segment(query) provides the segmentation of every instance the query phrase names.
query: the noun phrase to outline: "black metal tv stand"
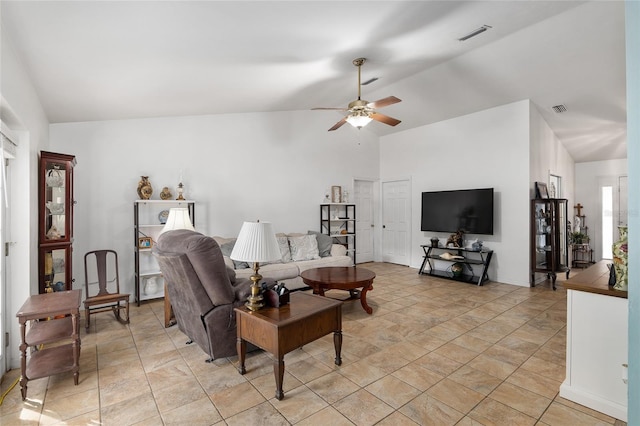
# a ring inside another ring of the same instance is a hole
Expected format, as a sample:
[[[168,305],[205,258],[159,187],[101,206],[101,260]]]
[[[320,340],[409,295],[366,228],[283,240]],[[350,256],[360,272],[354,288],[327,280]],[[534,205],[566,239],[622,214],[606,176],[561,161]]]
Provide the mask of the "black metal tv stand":
[[[480,251],[469,249],[453,247],[434,247],[430,245],[421,245],[424,252],[423,261],[418,274],[426,274],[458,281],[477,283],[478,287],[490,279],[487,273],[494,250],[481,249]],[[462,272],[458,275],[451,271],[451,266],[456,263],[460,263],[463,265]],[[436,260],[451,263],[448,269],[436,269]],[[476,275],[472,265],[482,265],[482,272],[478,275]],[[441,256],[447,252],[454,258],[443,257]],[[428,271],[424,270],[428,264]]]

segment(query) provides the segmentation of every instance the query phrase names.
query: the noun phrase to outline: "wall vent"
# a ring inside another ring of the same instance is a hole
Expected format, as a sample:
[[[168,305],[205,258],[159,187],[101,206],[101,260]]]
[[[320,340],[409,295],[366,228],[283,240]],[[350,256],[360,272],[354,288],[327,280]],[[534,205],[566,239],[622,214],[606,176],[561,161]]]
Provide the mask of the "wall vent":
[[[460,41],[465,41],[482,33],[493,27],[488,25],[483,25],[483,26],[458,39]]]
[[[552,109],[555,113],[562,113],[567,111],[567,108],[562,104],[558,104],[560,105],[553,106]]]

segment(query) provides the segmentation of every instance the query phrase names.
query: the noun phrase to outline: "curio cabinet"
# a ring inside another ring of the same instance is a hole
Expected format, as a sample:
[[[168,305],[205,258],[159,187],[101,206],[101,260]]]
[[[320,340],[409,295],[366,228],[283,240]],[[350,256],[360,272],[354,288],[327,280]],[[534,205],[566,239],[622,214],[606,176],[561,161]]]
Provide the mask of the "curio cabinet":
[[[73,170],[76,163],[75,156],[63,154],[41,151],[39,162],[39,229],[38,234],[39,248],[39,293],[47,293],[57,291],[71,290],[73,281],[72,270],[73,218],[74,199],[73,194]]]
[[[568,260],[568,238],[567,199],[532,199],[531,204],[530,220],[531,232],[530,244],[531,248],[531,287],[535,286],[536,280],[536,273],[544,273],[551,281],[552,289],[556,289],[555,282],[558,273],[565,273],[568,279],[570,270]]]

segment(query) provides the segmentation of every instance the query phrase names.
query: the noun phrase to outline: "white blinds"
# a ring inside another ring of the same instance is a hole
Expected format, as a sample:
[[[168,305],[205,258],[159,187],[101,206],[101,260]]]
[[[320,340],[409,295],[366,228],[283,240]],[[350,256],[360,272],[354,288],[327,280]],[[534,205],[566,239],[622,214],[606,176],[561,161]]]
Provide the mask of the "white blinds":
[[[16,152],[16,148],[18,144],[18,139],[16,135],[8,127],[4,122],[0,121],[0,146],[5,158],[15,158]]]
[[[8,159],[15,158],[17,149],[18,139],[10,129],[0,119],[0,182],[1,198],[4,202],[5,205],[8,209],[8,198],[7,177],[6,173],[7,173],[5,161]]]

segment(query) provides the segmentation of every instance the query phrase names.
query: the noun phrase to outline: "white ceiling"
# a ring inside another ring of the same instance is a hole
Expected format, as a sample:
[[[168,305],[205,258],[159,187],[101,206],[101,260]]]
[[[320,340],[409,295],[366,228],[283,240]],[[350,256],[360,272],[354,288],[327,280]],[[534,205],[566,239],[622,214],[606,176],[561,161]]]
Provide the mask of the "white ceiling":
[[[375,122],[367,127],[381,136],[529,97],[577,162],[626,157],[626,115],[624,25],[624,2],[520,1],[154,1],[1,1],[2,36],[8,38],[29,74],[51,123],[206,114],[306,110],[316,107],[343,107],[357,97],[357,71],[351,60],[366,56],[361,79],[380,78],[362,89],[362,97],[371,101],[394,94],[404,101],[379,111],[402,120],[396,128]],[[494,28],[463,43],[457,39],[485,24]],[[326,115],[327,129],[342,117],[335,111],[314,111]],[[563,103],[569,111],[557,115],[550,108]]]

